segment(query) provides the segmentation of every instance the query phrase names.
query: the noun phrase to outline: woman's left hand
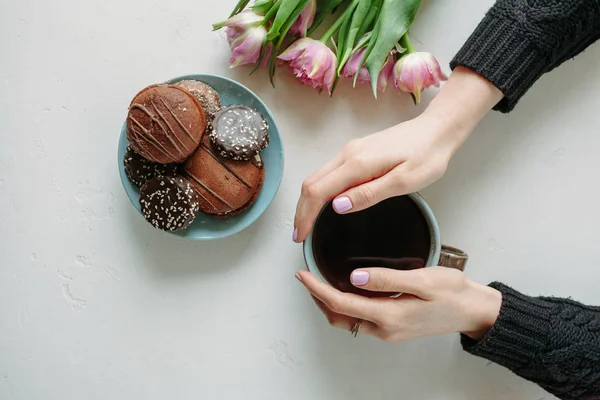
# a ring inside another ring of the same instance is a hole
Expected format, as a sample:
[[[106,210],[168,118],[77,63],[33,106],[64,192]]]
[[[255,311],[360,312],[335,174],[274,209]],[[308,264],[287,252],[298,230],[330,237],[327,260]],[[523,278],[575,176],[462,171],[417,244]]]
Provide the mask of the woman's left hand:
[[[351,280],[355,286],[374,292],[400,292],[404,294],[398,298],[369,298],[349,293],[343,293],[322,282],[308,271],[298,271],[297,276],[312,295],[332,326],[350,331],[357,319],[363,319],[359,332],[372,335],[389,342],[396,342],[423,337],[457,332],[461,332],[476,340],[482,338],[495,323],[498,316],[502,299],[500,293],[494,289],[469,281],[461,271],[443,267],[433,267],[409,271],[401,271],[379,268],[358,269],[352,273]]]

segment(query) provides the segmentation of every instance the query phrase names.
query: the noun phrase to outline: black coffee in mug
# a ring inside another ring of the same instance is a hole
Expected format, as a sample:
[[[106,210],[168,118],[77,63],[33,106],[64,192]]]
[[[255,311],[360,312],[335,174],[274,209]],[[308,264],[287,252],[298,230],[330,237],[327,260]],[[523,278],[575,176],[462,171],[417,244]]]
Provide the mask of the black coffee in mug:
[[[429,257],[431,246],[431,237],[428,223],[417,204],[408,196],[399,196],[384,201],[366,210],[342,215],[335,212],[331,202],[324,209],[314,225],[312,243],[313,253],[318,269],[329,284],[339,290],[371,297],[383,297],[391,294],[369,292],[355,287],[349,282],[352,271],[358,268],[381,267],[402,270],[408,270],[425,267]]]

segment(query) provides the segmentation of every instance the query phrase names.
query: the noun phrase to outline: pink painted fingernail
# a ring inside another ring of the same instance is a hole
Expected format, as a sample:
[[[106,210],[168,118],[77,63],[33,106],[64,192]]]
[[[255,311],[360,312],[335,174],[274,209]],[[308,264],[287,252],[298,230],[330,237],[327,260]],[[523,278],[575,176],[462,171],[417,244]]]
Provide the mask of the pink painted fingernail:
[[[336,198],[333,202],[333,206],[336,212],[340,213],[348,211],[352,209],[353,207],[351,200],[347,197],[338,197],[340,198]]]
[[[351,275],[351,283],[354,285],[358,286],[362,286],[367,284],[369,280],[369,273],[365,271],[353,271]]]
[[[294,242],[297,242],[298,236],[298,230],[296,227],[293,232],[292,238]]]
[[[295,275],[296,279],[302,283],[303,283],[303,281],[301,277],[297,272]]]

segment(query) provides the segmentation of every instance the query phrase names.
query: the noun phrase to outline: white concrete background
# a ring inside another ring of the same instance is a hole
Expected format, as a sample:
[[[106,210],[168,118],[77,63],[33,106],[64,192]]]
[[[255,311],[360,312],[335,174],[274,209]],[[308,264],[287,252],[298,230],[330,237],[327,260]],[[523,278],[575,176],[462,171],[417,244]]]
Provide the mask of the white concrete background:
[[[119,399],[324,399],[551,399],[550,395],[497,366],[461,352],[457,334],[393,345],[331,329],[293,276],[303,265],[301,248],[291,242],[293,212],[302,180],[348,141],[418,115],[434,93],[427,93],[423,106],[413,107],[408,97],[388,93],[375,102],[366,87],[354,91],[344,82],[332,100],[303,87],[281,68],[274,91],[263,72],[249,78],[247,69],[228,70],[228,49],[222,34],[212,33],[210,24],[226,16],[235,1],[109,0],[98,2],[67,0],[0,0],[0,382],[0,400]],[[500,279],[527,293],[568,296],[599,305],[600,211],[598,207],[598,153],[600,149],[600,45],[540,80],[511,115],[490,114],[455,158],[445,178],[424,192],[440,220],[444,241],[466,249],[472,255],[468,276],[483,283]],[[122,190],[117,171],[117,138],[131,98],[143,86],[187,73],[219,73],[239,80],[261,96],[277,118],[285,140],[287,161],[282,188],[269,211],[252,227],[237,236],[214,243],[190,243],[152,229],[133,209]],[[493,1],[466,0],[458,2],[426,1],[412,32],[418,47],[432,51],[446,65]]]

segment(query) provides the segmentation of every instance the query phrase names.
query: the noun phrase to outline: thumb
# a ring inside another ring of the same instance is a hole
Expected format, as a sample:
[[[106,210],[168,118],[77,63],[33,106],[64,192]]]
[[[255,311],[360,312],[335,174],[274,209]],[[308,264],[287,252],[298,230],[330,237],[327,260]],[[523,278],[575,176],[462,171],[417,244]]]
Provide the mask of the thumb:
[[[396,270],[383,268],[367,268],[354,270],[351,275],[350,279],[353,285],[362,289],[377,292],[395,292],[411,294],[423,299],[429,299],[431,296],[431,283],[427,276],[427,272],[425,268],[409,271]]]
[[[336,197],[333,201],[333,206],[336,212],[341,214],[363,210],[373,206],[378,203],[391,197],[407,194],[409,191],[404,190],[405,186],[396,174],[387,173],[386,175],[352,188]]]

